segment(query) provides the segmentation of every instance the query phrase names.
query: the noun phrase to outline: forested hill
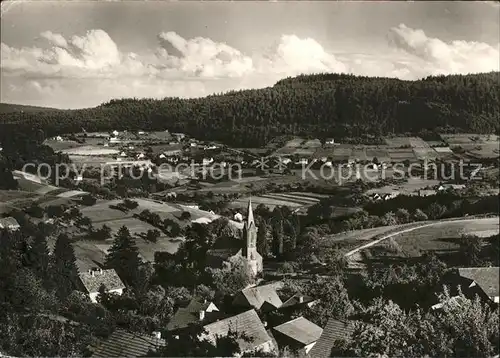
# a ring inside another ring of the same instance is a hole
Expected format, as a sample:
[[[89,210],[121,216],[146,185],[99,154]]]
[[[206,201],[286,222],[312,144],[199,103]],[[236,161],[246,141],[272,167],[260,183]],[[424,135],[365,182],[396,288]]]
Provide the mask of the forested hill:
[[[195,99],[166,98],[162,100],[146,99],[126,99],[114,100],[91,109],[0,114],[0,136],[9,137],[14,133],[36,133],[47,136],[81,130],[83,126],[88,131],[119,129],[130,129],[182,131],[201,139],[213,139],[240,146],[253,146],[265,144],[273,137],[286,134],[309,135],[313,136],[354,137],[369,133],[373,135],[384,135],[390,133],[416,133],[425,129],[484,133],[499,132],[499,72],[481,74],[431,77],[416,81],[404,81],[386,78],[373,78],[334,74],[305,75],[281,80],[275,86],[263,89],[237,91]]]

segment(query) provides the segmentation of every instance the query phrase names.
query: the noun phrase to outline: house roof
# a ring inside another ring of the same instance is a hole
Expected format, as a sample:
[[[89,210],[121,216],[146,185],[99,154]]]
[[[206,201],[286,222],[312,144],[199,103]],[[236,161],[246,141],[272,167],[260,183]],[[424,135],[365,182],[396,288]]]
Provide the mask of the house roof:
[[[104,284],[107,290],[123,289],[125,286],[118,275],[114,269],[107,269],[100,271],[95,271],[94,276],[89,272],[85,272],[80,274],[80,279],[88,292],[89,293],[99,292],[100,285]]]
[[[163,339],[152,336],[139,334],[126,331],[122,329],[117,329],[107,338],[109,339],[103,341],[95,347],[92,357],[137,357],[146,356],[150,350],[156,350],[160,347],[165,346],[165,342]]]
[[[291,320],[273,328],[276,331],[304,345],[307,345],[314,342],[318,340],[322,334],[323,329],[312,322],[303,317],[298,317],[298,318]]]
[[[20,226],[16,219],[12,217],[6,217],[4,218],[0,218],[0,228],[8,228],[12,227],[19,228]]]
[[[296,306],[297,305],[309,303],[315,301],[313,297],[297,293],[292,296],[283,303],[280,308],[284,308]],[[303,299],[303,301],[301,304],[300,299],[301,295]]]
[[[320,337],[309,353],[308,356],[316,358],[325,358],[331,356],[331,351],[335,344],[335,340],[349,339],[354,331],[354,321],[344,321],[333,319],[329,319]]]
[[[490,297],[499,296],[499,267],[478,267],[476,268],[458,268],[458,272],[460,276],[474,281],[478,285],[479,285],[484,292]]]
[[[235,332],[242,337],[237,339],[240,349],[242,352],[254,350],[263,344],[272,340],[267,332],[256,311],[252,309],[237,315],[203,326],[207,332],[204,336],[213,341],[219,336],[225,336],[230,332]]]
[[[218,311],[206,312],[204,318],[201,322],[199,318],[199,313],[201,310],[205,311],[212,302],[205,302],[194,299],[190,301],[189,306],[179,308],[172,317],[167,325],[166,330],[171,331],[185,328],[192,324],[202,322],[206,324],[210,323],[218,319],[223,318],[224,315]]]
[[[257,309],[261,307],[264,302],[268,302],[277,308],[281,307],[282,302],[276,291],[277,288],[275,284],[270,284],[261,286],[251,287],[242,290],[241,293],[246,299],[250,305]]]

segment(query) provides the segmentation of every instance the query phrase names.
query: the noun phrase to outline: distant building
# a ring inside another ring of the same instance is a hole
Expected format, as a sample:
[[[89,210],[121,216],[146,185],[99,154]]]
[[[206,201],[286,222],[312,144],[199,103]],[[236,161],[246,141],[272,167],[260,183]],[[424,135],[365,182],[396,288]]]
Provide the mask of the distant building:
[[[288,299],[279,307],[280,311],[286,310],[289,309],[293,309],[301,307],[306,308],[310,308],[320,300],[318,300],[310,296],[301,294],[302,293],[297,293]]]
[[[418,196],[423,197],[435,195],[437,194],[437,191],[433,189],[422,189],[418,191]]]
[[[458,268],[456,272],[462,284],[462,292],[467,295],[467,293],[476,293],[485,298],[489,298],[493,302],[499,304],[499,277],[499,267],[477,267],[475,268]]]
[[[275,344],[269,334],[268,334],[264,325],[260,319],[256,311],[253,309],[242,313],[204,326],[204,330],[208,333],[202,334],[201,339],[207,339],[215,344],[217,337],[225,337],[231,332],[235,332],[238,336],[243,337],[236,339],[240,349],[240,354],[252,352],[264,352],[268,353],[276,350]]]
[[[12,217],[6,217],[4,218],[0,218],[0,229],[5,229],[13,231],[20,229],[20,226],[16,219]]]
[[[120,133],[116,130],[115,129],[112,133],[114,137],[117,137],[119,134]]]
[[[279,346],[287,346],[301,353],[308,354],[322,334],[323,329],[312,322],[301,316],[273,328],[273,335]]]
[[[263,261],[262,257],[258,252],[256,247],[257,233],[257,228],[254,219],[251,199],[248,204],[248,214],[246,222],[244,224],[242,235],[243,243],[244,247],[238,247],[223,249],[213,249],[207,251],[207,261],[210,266],[215,267],[220,267],[225,263],[230,263],[235,260],[242,259],[246,262],[253,276],[256,276],[263,271]]]
[[[332,138],[328,138],[327,140],[326,138],[325,144],[331,145],[335,144],[335,140]]]
[[[106,292],[121,295],[125,286],[118,275],[114,269],[108,269],[104,270],[99,268],[94,268],[87,271],[89,272],[80,273],[80,279],[83,289],[90,298],[93,303],[97,302],[97,297],[99,293],[99,289],[103,284],[106,288]]]

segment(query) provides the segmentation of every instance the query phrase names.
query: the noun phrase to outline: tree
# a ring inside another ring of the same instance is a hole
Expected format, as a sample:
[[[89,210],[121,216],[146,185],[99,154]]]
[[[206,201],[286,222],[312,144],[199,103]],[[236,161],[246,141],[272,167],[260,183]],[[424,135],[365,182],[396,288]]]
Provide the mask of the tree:
[[[439,204],[435,202],[433,202],[427,207],[426,212],[429,218],[432,220],[440,219],[445,214],[447,210],[446,207]]]
[[[50,259],[50,255],[47,243],[46,237],[40,234],[34,237],[32,244],[29,250],[29,259],[30,267],[34,273],[45,285],[45,287],[48,287],[50,276],[49,269]]]
[[[416,209],[413,215],[413,219],[416,221],[424,221],[428,220],[428,216],[420,209]]]
[[[461,258],[461,262],[467,267],[479,267],[484,265],[484,261],[481,254],[482,250],[482,239],[476,236],[463,236],[459,241],[460,246],[459,251]]]
[[[181,214],[180,219],[184,221],[189,220],[191,217],[191,213],[187,211],[183,211]]]
[[[151,229],[147,231],[146,236],[146,240],[151,242],[156,243],[158,239],[161,235],[160,231],[159,231],[155,229],[151,230]]]
[[[86,216],[85,216],[78,218],[77,224],[81,226],[85,226],[89,228],[92,228],[92,222],[90,218]]]
[[[69,237],[65,234],[60,234],[57,239],[55,244],[54,251],[53,276],[57,294],[59,299],[63,300],[67,298],[72,291],[76,284],[78,279],[78,269],[76,265],[76,259],[73,247],[70,242]]]
[[[108,226],[105,223],[103,226],[94,232],[94,236],[96,240],[104,241],[110,239],[111,237],[112,229]]]
[[[306,312],[305,317],[322,327],[325,326],[329,318],[345,319],[352,313],[354,308],[349,298],[347,290],[341,278],[337,276],[323,277],[316,276],[308,285],[305,292],[319,300],[310,310]]]
[[[97,200],[95,197],[89,194],[82,197],[81,202],[83,205],[87,206],[91,206],[95,204]]]
[[[217,336],[213,341],[208,337],[206,332],[202,326],[194,325],[189,328],[180,335],[167,335],[165,347],[161,348],[156,352],[150,352],[147,356],[160,357],[230,357],[241,352],[240,351],[238,340],[241,336],[236,333],[231,331],[226,335],[222,336]]]
[[[139,268],[142,262],[140,258],[138,249],[127,227],[122,226],[116,235],[112,245],[108,252],[106,259],[106,266],[110,268],[114,268],[120,277],[127,283],[133,286],[136,282],[138,275]]]
[[[406,223],[410,222],[410,214],[408,210],[403,208],[399,208],[396,212],[396,216],[398,221],[403,224]]]
[[[250,270],[245,261],[237,259],[222,269],[208,269],[208,272],[211,274],[213,286],[216,291],[223,296],[234,294],[247,286],[253,281]]]
[[[257,233],[256,246],[257,250],[263,257],[267,257],[269,253],[268,231],[268,227],[267,222],[263,219],[262,219],[259,224]]]
[[[136,208],[140,205],[137,202],[129,199],[125,199],[123,202],[123,204],[126,208],[131,210]]]
[[[384,214],[384,215],[381,219],[382,222],[384,226],[389,226],[398,225],[397,220],[394,213],[392,212],[388,212]]]

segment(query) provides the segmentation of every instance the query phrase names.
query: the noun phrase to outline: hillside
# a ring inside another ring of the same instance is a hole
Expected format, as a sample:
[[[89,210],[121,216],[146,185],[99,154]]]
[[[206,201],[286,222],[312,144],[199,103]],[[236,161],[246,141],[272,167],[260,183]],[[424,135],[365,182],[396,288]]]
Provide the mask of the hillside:
[[[0,114],[18,113],[21,112],[37,112],[50,110],[53,111],[57,110],[57,109],[45,107],[32,106],[6,103],[0,103]]]
[[[132,128],[148,130],[169,129],[175,131],[182,131],[201,139],[208,138],[240,146],[250,146],[263,145],[276,136],[289,134],[322,137],[360,137],[369,134],[375,136],[391,133],[416,133],[427,130],[456,131],[480,133],[498,132],[499,101],[498,72],[484,74],[429,77],[418,81],[404,81],[386,78],[373,78],[334,74],[305,75],[281,80],[271,88],[237,91],[195,99],[166,98],[162,100],[148,99],[124,99],[114,100],[92,109],[0,114],[0,134],[9,138],[11,133],[39,133],[41,129],[46,136],[80,130],[84,126],[88,131]]]

